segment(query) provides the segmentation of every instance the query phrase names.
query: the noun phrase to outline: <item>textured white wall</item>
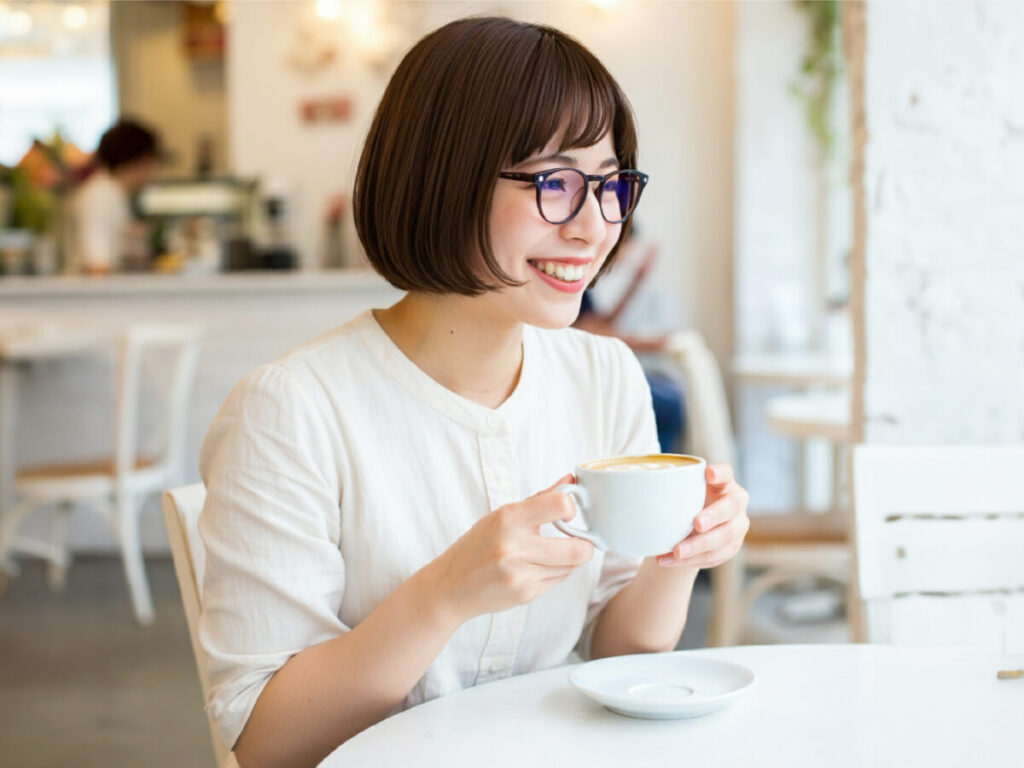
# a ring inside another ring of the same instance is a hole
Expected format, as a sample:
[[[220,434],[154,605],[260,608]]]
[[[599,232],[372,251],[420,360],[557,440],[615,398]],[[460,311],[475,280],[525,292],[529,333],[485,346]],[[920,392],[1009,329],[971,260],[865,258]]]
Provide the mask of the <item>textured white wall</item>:
[[[857,136],[862,164],[862,250],[858,255],[853,284],[857,295],[858,387],[855,417],[861,421],[865,443],[1008,442],[1024,440],[1024,46],[1024,5],[1013,3],[903,3],[867,2],[855,63],[865,81]]]

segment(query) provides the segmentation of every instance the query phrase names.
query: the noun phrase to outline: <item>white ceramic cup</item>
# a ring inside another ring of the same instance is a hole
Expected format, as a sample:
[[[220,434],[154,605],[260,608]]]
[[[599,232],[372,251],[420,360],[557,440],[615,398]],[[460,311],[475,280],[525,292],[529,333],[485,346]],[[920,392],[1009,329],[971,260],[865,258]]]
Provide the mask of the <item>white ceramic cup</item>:
[[[653,556],[669,552],[691,532],[695,518],[703,508],[706,492],[705,459],[677,454],[651,454],[645,456],[618,457],[585,462],[576,469],[577,484],[560,485],[554,491],[569,494],[576,502],[588,524],[588,531],[572,526],[560,520],[553,522],[556,528],[566,534],[588,540],[600,549],[631,556]],[[614,463],[632,461],[637,468],[630,470],[602,468]],[[661,458],[668,466],[647,469],[643,464],[656,465]]]

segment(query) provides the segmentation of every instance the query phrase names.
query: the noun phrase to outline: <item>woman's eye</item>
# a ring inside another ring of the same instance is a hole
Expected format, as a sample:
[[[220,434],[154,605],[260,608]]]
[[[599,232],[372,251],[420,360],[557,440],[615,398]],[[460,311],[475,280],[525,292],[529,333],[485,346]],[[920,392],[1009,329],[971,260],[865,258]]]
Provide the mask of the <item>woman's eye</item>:
[[[544,180],[541,184],[542,191],[565,191],[565,182],[561,179],[552,178]]]

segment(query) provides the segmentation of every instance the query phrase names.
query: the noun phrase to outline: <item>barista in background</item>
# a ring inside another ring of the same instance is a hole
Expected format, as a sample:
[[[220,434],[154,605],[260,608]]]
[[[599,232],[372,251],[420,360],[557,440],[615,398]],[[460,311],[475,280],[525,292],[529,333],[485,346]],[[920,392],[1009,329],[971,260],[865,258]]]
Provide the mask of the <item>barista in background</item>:
[[[132,240],[140,241],[142,233],[136,230],[141,226],[131,218],[130,197],[150,180],[157,170],[160,153],[159,138],[153,131],[138,122],[122,119],[103,134],[95,154],[97,168],[72,197],[70,208],[69,266],[71,270],[91,274],[106,274],[117,269]]]

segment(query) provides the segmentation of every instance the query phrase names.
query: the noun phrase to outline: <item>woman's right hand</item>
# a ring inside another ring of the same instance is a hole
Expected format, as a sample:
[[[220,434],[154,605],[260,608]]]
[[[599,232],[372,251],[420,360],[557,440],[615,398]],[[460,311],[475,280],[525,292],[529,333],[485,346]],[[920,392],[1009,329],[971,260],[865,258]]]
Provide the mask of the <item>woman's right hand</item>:
[[[565,475],[550,487],[522,501],[502,506],[481,519],[431,565],[440,598],[461,622],[485,613],[498,612],[530,602],[565,579],[593,556],[594,545],[582,539],[569,537],[545,537],[540,534],[540,526],[559,519],[569,522],[576,514],[573,500],[564,493],[552,492],[558,485],[574,482],[573,475]]]

